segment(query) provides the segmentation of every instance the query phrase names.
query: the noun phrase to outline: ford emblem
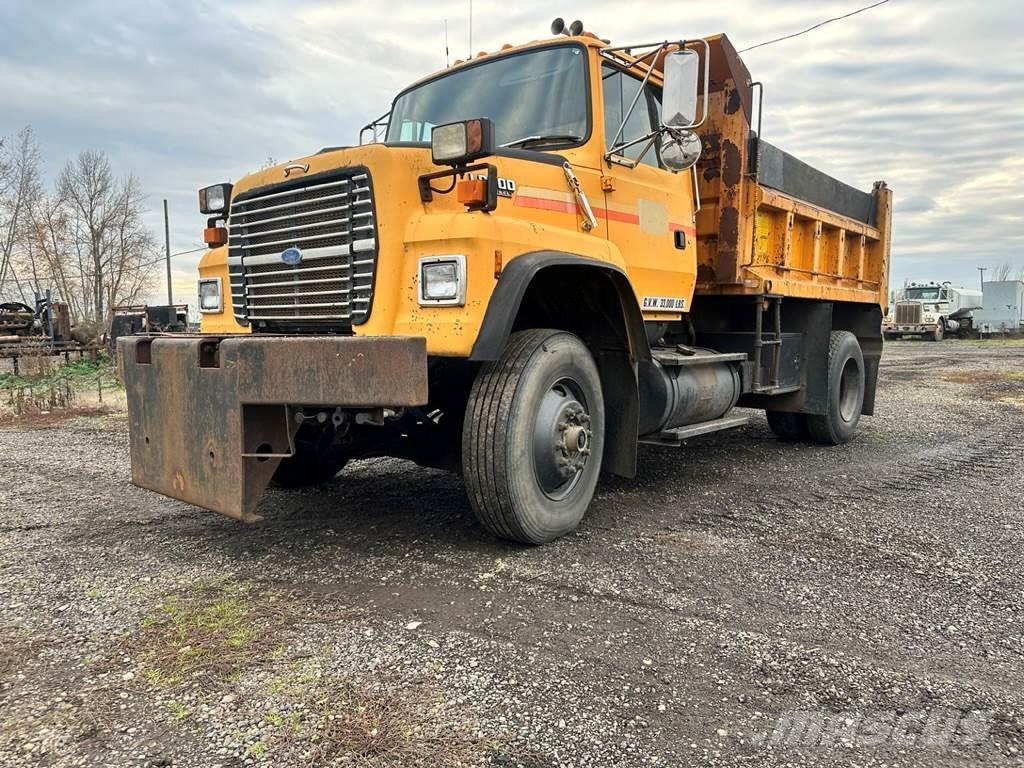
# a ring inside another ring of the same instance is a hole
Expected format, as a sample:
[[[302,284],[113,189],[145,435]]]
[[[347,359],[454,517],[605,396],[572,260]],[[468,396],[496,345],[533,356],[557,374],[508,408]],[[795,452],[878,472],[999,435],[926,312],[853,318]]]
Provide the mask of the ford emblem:
[[[293,266],[297,265],[303,260],[303,255],[300,249],[296,247],[290,247],[282,252],[280,258],[285,264]]]

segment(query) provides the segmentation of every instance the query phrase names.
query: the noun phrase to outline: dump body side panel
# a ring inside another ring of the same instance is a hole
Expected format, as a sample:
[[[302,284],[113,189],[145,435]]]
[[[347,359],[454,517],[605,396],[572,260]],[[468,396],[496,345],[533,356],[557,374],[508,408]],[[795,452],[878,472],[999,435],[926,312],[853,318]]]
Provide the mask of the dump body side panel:
[[[754,295],[770,293],[799,298],[870,304],[886,309],[890,247],[891,191],[880,181],[870,193],[861,192],[817,170],[761,140],[751,126],[752,85],[749,74],[726,37],[720,36],[708,39],[712,53],[712,82],[708,120],[699,130],[704,147],[697,169],[701,209],[697,219],[698,251],[698,295]]]

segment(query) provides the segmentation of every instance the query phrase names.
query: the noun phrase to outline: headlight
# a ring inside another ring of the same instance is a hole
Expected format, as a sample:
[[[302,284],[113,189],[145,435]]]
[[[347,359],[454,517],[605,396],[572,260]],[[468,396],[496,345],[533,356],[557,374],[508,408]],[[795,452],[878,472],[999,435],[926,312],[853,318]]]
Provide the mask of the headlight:
[[[486,117],[433,127],[431,134],[431,151],[434,164],[443,165],[463,165],[494,153],[494,135],[492,122]]]
[[[219,278],[200,279],[198,283],[198,288],[200,311],[204,313],[218,313],[222,311],[221,279]]]
[[[199,190],[199,208],[201,213],[209,215],[210,214],[227,213],[233,184],[223,183],[207,187]]]
[[[419,259],[419,304],[424,305],[464,306],[466,293],[466,264],[464,255],[451,255]]]

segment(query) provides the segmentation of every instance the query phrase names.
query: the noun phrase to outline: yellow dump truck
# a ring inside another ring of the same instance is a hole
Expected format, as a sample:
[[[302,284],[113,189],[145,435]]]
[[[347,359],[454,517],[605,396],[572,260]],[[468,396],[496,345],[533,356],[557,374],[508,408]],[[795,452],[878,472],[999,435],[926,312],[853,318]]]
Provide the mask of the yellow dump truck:
[[[757,127],[762,93],[726,36],[619,46],[556,20],[552,38],[481,54],[418,81],[397,95],[388,114],[365,127],[358,146],[333,147],[199,192],[210,249],[200,264],[201,335],[142,335],[119,340],[119,359],[128,396],[133,481],[138,485],[247,522],[259,520],[258,505],[269,483],[291,487],[327,481],[352,459],[390,455],[462,473],[471,504],[483,526],[498,536],[529,543],[547,542],[577,527],[591,500],[601,471],[634,477],[640,442],[675,447],[691,436],[737,427],[747,420],[734,405],[764,409],[771,429],[783,439],[838,444],[853,438],[860,416],[873,413],[888,278],[891,193],[883,182],[861,193],[764,142]]]

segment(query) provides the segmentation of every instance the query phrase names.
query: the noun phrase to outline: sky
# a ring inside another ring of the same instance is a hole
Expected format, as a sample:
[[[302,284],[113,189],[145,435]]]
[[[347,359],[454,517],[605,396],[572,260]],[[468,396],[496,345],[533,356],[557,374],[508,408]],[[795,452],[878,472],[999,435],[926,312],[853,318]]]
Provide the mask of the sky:
[[[445,18],[451,57],[547,37],[552,16],[583,20],[585,28],[622,45],[726,32],[739,49],[796,31],[867,4],[868,0],[733,0],[727,3],[638,0],[623,2],[562,2],[474,0],[471,26],[469,1],[372,3],[343,0],[172,0],[1,0],[0,5],[0,137],[31,124],[43,151],[46,176],[53,178],[66,160],[85,148],[107,152],[117,173],[136,175],[147,192],[152,232],[163,239],[162,199],[169,202],[172,252],[199,247],[204,219],[196,209],[197,188],[238,178],[274,159],[281,162],[332,145],[358,143],[358,128],[387,111],[393,96],[402,86],[445,66]],[[755,80],[765,83],[764,138],[816,167],[864,190],[883,178],[895,192],[891,283],[929,279],[976,287],[978,270],[1005,262],[1024,269],[1024,23],[1019,0],[891,0],[887,4],[797,38],[751,51],[743,57]],[[173,258],[174,299],[195,304],[196,253]],[[162,287],[150,298],[166,299]]]

